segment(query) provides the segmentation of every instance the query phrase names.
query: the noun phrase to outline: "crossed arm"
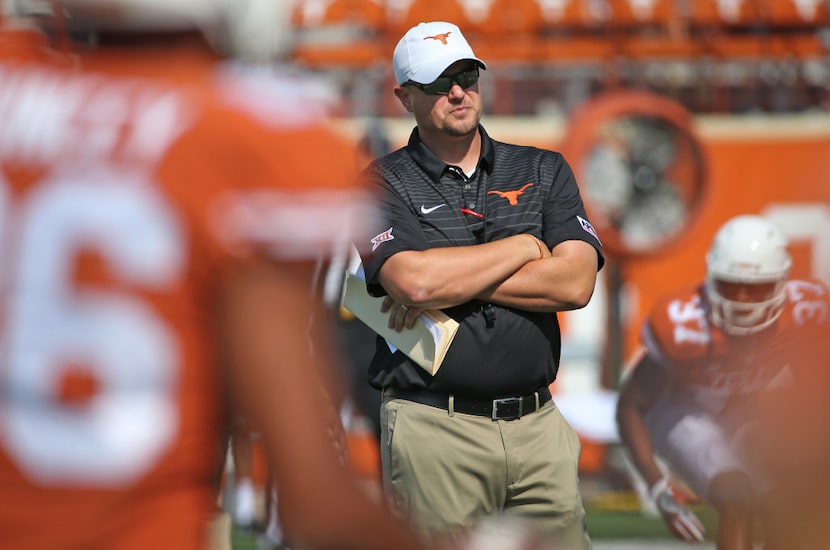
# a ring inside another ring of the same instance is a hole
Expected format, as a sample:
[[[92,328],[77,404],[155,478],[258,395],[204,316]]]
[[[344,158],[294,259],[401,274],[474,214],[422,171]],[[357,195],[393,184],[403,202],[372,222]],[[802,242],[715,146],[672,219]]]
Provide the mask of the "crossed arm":
[[[549,250],[544,243],[527,234],[522,234],[495,241],[473,246],[438,248],[421,251],[404,251],[391,256],[380,269],[379,280],[390,297],[385,306],[387,310],[396,303],[419,309],[433,309],[450,307],[475,299],[531,311],[563,311],[584,307],[592,295],[596,279],[598,257],[595,249],[588,243],[581,241],[566,241]]]

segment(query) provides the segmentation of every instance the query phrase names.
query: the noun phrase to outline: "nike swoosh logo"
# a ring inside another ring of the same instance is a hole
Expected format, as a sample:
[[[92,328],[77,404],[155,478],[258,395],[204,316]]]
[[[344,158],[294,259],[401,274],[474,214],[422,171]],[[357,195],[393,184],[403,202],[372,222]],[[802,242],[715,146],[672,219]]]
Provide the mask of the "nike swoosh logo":
[[[422,205],[420,209],[422,214],[428,214],[446,205],[444,204],[440,204],[435,206],[427,208],[425,205]]]

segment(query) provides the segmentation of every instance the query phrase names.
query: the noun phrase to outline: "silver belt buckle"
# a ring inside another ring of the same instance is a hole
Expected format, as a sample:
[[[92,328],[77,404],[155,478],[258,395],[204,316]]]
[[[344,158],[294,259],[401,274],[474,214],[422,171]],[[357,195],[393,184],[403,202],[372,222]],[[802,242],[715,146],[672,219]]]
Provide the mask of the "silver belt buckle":
[[[508,398],[493,399],[492,408],[491,419],[495,421],[499,419],[510,420],[521,418],[523,411],[523,402],[522,398],[516,397],[512,397]],[[518,403],[518,411],[514,414],[502,418],[499,415],[499,407],[503,405],[505,406],[515,404],[513,403]]]

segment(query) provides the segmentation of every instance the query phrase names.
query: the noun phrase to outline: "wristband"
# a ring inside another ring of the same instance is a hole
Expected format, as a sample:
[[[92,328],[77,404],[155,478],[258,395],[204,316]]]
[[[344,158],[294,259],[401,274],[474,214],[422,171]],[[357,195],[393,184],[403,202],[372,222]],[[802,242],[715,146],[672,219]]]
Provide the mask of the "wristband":
[[[536,259],[543,259],[544,257],[544,252],[541,245],[540,241],[531,235],[529,234],[522,234],[526,236],[527,236],[534,241],[539,251],[539,258]]]
[[[669,489],[669,481],[668,477],[663,477],[663,478],[654,483],[654,484],[649,490],[649,495],[653,502],[657,502],[657,500],[660,494]]]

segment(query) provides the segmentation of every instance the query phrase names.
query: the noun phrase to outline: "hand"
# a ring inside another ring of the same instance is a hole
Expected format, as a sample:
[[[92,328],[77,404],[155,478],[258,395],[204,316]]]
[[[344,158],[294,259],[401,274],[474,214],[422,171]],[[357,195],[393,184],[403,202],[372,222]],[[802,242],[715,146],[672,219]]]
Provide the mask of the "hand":
[[[685,505],[691,497],[672,485],[667,478],[663,478],[651,487],[650,494],[670,530],[677,536],[687,542],[703,542],[705,529],[699,518]]]
[[[388,327],[400,333],[404,328],[413,328],[415,322],[424,309],[412,306],[407,306],[404,304],[397,302],[387,295],[381,305],[381,312],[385,312],[389,311]]]
[[[543,259],[551,257],[551,251],[549,247],[543,241],[528,233],[524,233],[523,236],[530,237],[533,241],[536,247],[536,251],[538,252],[538,256],[534,259]]]
[[[552,254],[550,249],[546,243],[542,240],[534,237],[536,240],[541,253],[541,259],[550,258]]]

